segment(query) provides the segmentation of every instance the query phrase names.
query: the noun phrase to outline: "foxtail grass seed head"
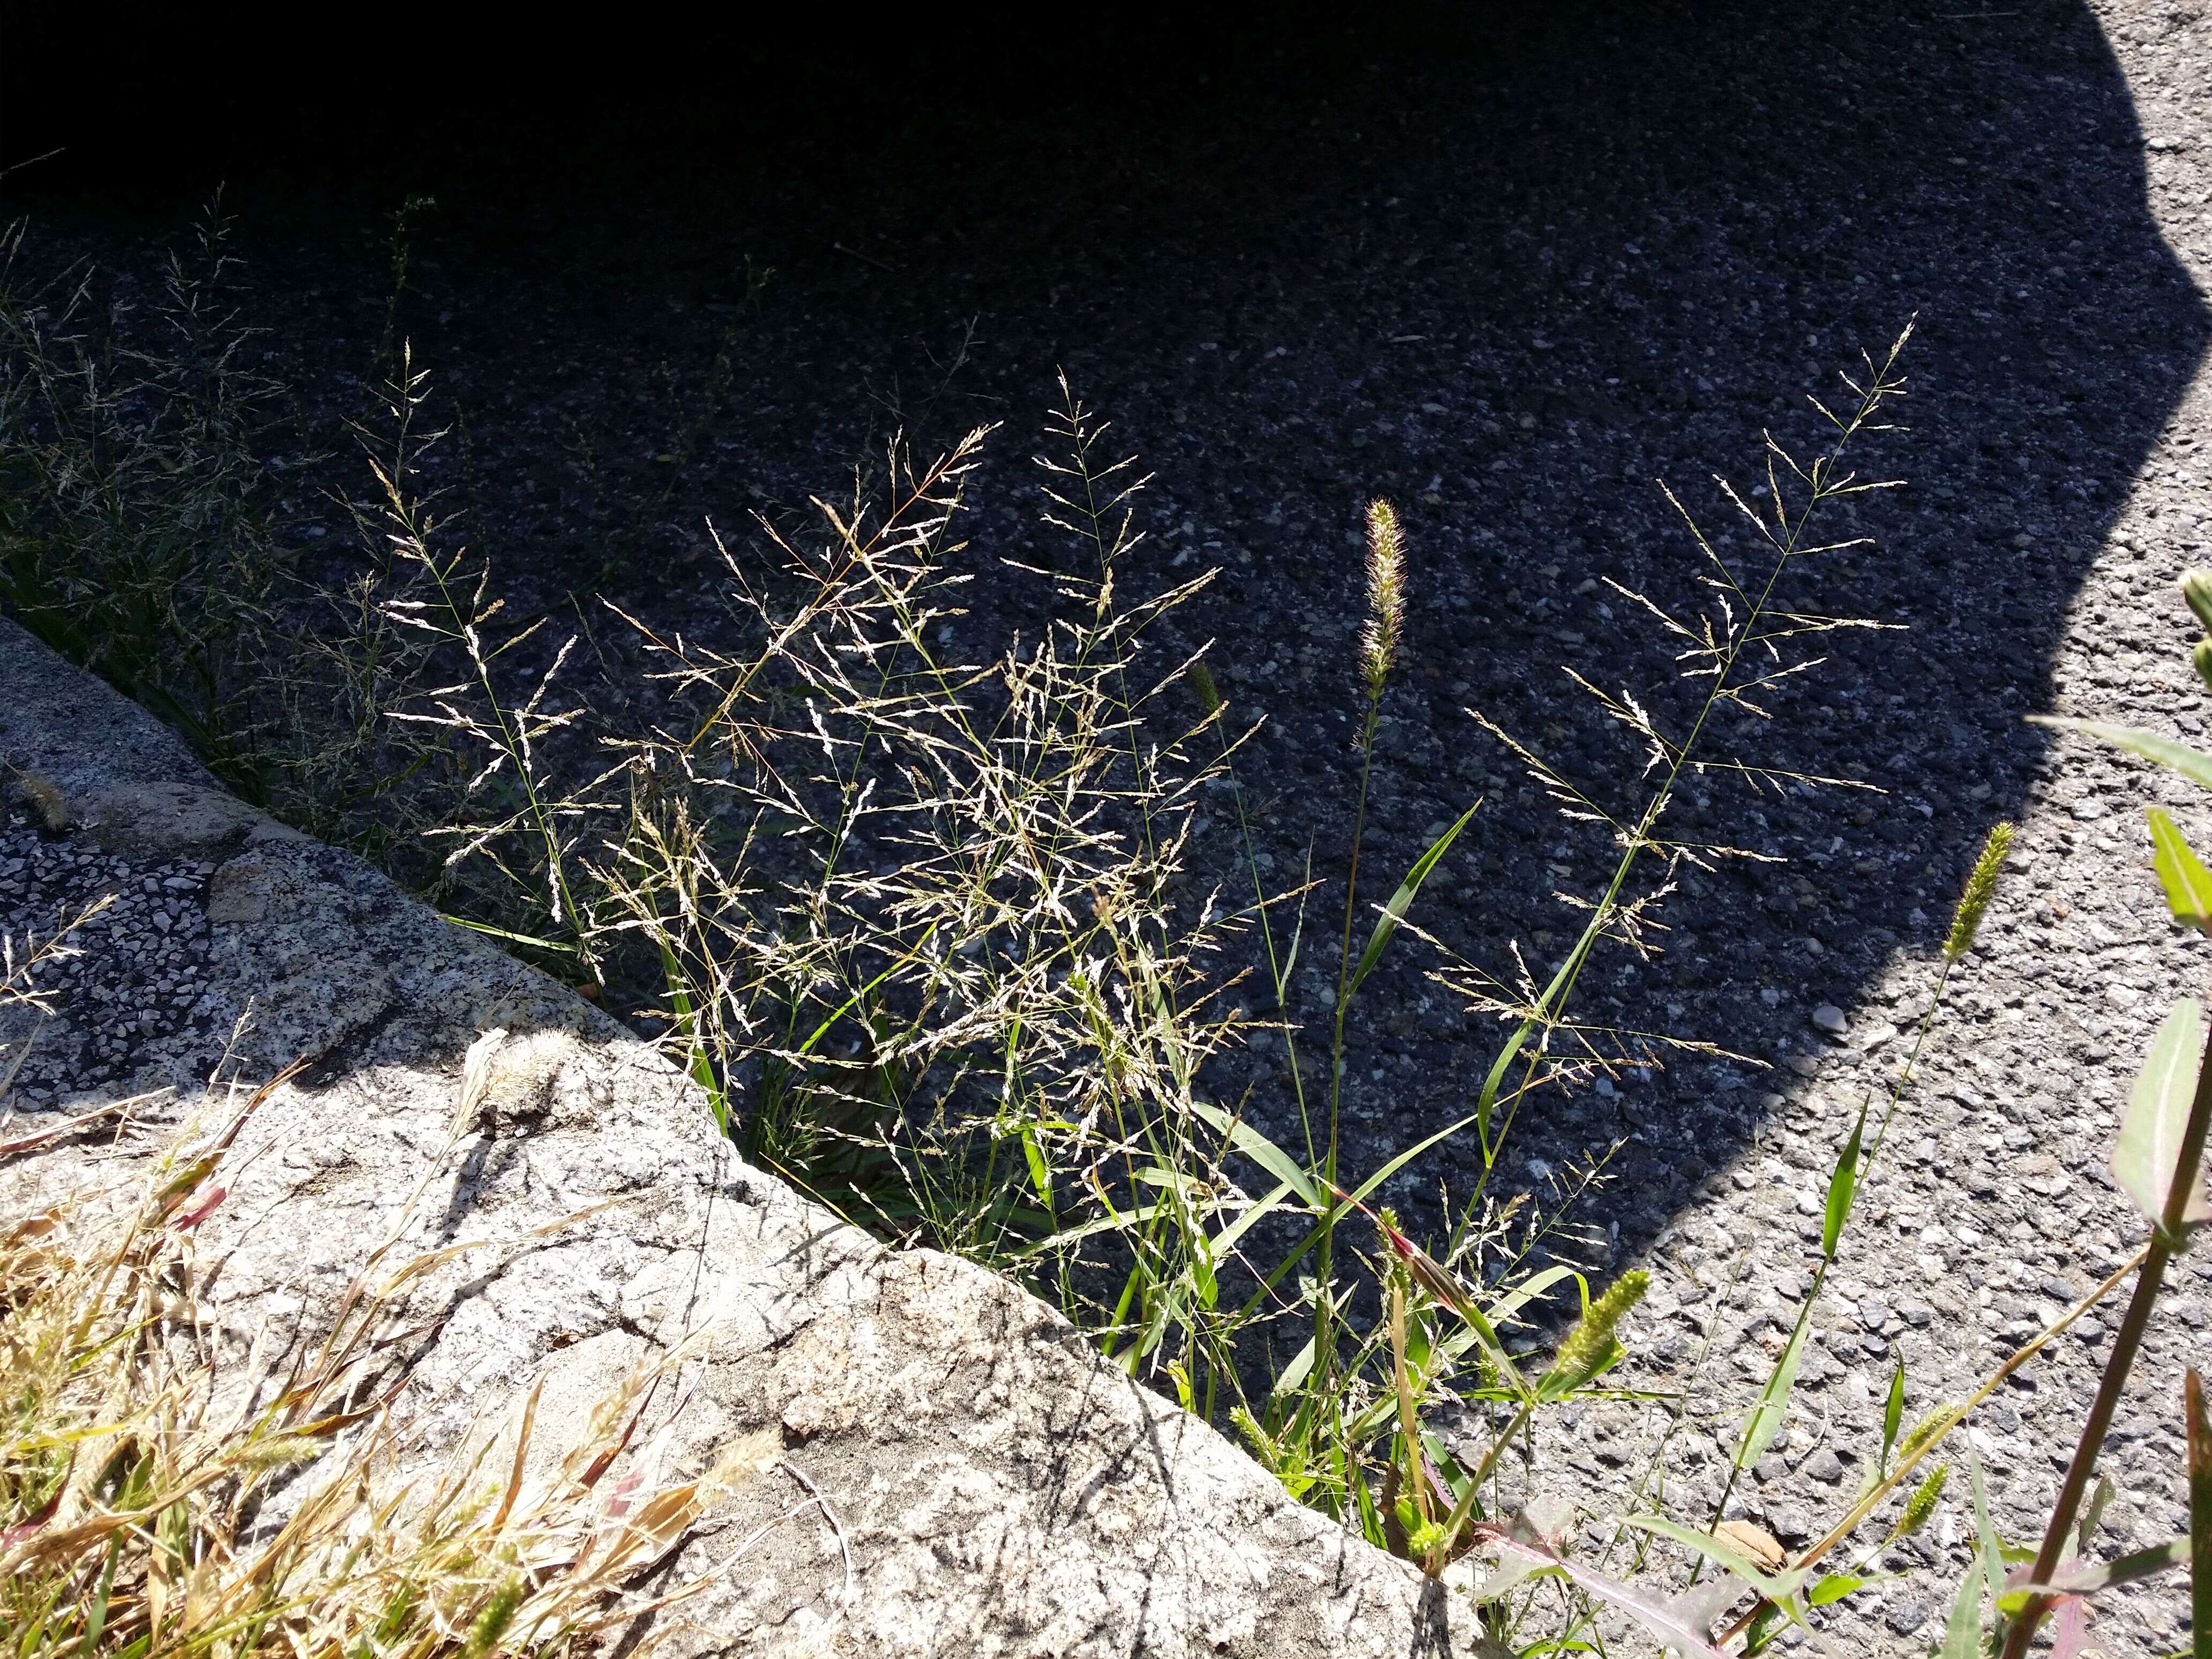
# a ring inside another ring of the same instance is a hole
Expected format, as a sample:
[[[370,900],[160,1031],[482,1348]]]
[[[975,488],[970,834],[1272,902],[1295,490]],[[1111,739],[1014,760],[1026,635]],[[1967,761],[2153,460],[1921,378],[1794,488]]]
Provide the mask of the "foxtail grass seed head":
[[[701,1483],[703,1489],[722,1496],[734,1492],[779,1462],[783,1450],[781,1430],[771,1427],[735,1437],[720,1448],[705,1480]]]
[[[59,790],[46,780],[28,772],[19,775],[18,783],[21,794],[33,810],[44,828],[52,832],[58,833],[69,828],[70,815],[67,805]]]
[[[328,1442],[304,1435],[282,1435],[258,1440],[243,1449],[236,1461],[243,1467],[258,1470],[269,1470],[292,1467],[315,1461],[328,1447]]]
[[[1644,1269],[1633,1269],[1621,1275],[1594,1302],[1559,1348],[1553,1370],[1557,1376],[1583,1376],[1594,1370],[1604,1357],[1621,1318],[1643,1298],[1649,1288],[1650,1274]]]
[[[1948,1430],[1954,1423],[1958,1408],[1954,1404],[1945,1403],[1937,1406],[1927,1414],[1905,1435],[1899,1448],[1899,1460],[1909,1460],[1940,1433]]]
[[[1218,685],[1209,667],[1202,661],[1195,661],[1189,666],[1188,678],[1193,689],[1199,699],[1204,712],[1209,718],[1219,712],[1223,701]]]
[[[2207,634],[2212,634],[2212,569],[2198,567],[2185,571],[2180,579],[2180,587],[2183,596]]]
[[[524,1598],[526,1584],[521,1574],[510,1576],[484,1607],[471,1630],[465,1650],[469,1659],[481,1659],[495,1650],[505,1634]]]
[[[1393,505],[1379,497],[1370,503],[1367,511],[1368,618],[1361,634],[1361,668],[1365,688],[1370,699],[1379,699],[1397,656],[1401,637],[1404,610],[1404,548],[1402,530]]]
[[[2198,641],[2193,650],[2192,659],[2197,671],[2208,687],[2212,687],[2212,637]]]
[[[1980,853],[1966,882],[1943,948],[1946,957],[1954,963],[1971,949],[1996,890],[1998,878],[2014,836],[2015,828],[2009,821],[2000,821],[1990,828]]]
[[[1948,1465],[1940,1463],[1916,1488],[1906,1504],[1893,1535],[1899,1538],[1911,1535],[1922,1529],[1932,1517],[1948,1479]]]

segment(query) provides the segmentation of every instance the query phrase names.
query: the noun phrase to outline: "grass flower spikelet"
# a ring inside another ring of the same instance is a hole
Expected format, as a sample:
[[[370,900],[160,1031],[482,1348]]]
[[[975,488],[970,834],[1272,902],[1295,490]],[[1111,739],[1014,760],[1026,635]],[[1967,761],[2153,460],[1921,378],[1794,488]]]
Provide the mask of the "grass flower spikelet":
[[[485,1606],[471,1628],[465,1650],[470,1659],[480,1659],[495,1649],[507,1631],[524,1598],[526,1583],[520,1573],[509,1577]]]
[[[1917,1487],[1907,1503],[1894,1534],[1897,1538],[1911,1535],[1924,1527],[1934,1513],[1948,1479],[1948,1464],[1936,1467]]]
[[[1938,1406],[1923,1417],[1905,1437],[1898,1448],[1900,1460],[1909,1460],[1941,1432],[1948,1431],[1959,1410],[1955,1405],[1946,1403]]]
[[[1405,570],[1403,532],[1394,507],[1386,500],[1378,498],[1370,502],[1366,514],[1367,538],[1368,616],[1360,639],[1360,660],[1364,687],[1370,699],[1379,699],[1397,656],[1402,634]]]
[[[1970,950],[1996,890],[1998,877],[2014,837],[2014,827],[2008,820],[1992,825],[1962,890],[1943,949],[1947,959],[1955,962]]]
[[[1579,1378],[1593,1374],[1607,1358],[1620,1320],[1643,1298],[1650,1286],[1650,1273],[1636,1268],[1621,1275],[1589,1307],[1577,1325],[1561,1345],[1553,1368],[1553,1376]]]

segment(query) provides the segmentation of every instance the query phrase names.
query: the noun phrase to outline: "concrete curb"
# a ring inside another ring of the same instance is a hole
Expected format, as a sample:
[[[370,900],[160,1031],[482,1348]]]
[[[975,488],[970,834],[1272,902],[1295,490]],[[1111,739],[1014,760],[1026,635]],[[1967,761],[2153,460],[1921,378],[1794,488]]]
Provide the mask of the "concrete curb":
[[[409,898],[358,859],[298,836],[227,795],[152,717],[0,620],[0,761],[55,836],[98,847],[117,873],[190,855],[205,866],[205,1017],[191,1031],[143,1046],[105,1095],[173,1088],[169,1117],[189,1115],[214,1060],[206,1034],[252,1009],[234,1063],[248,1080],[308,1060],[252,1120],[231,1159],[230,1194],[201,1232],[226,1345],[306,1338],[427,1172],[408,1245],[484,1241],[425,1280],[410,1311],[438,1322],[405,1396],[420,1458],[441,1457],[538,1383],[540,1429],[573,1420],[631,1366],[682,1341],[692,1354],[669,1398],[671,1466],[701,1468],[727,1437],[770,1424],[826,1503],[775,1526],[708,1594],[681,1608],[678,1651],[785,1656],[1448,1655],[1477,1650],[1471,1610],[1304,1507],[1213,1430],[1130,1381],[1051,1308],[978,1267],[929,1251],[893,1253],[730,1153],[685,1078],[592,1006]],[[0,1212],[115,1174],[152,1140],[66,1146],[0,1171]],[[799,1488],[777,1469],[735,1496],[686,1547],[678,1574],[702,1571],[793,1504]],[[469,1121],[454,1126],[464,1054],[493,1029],[488,1088]],[[586,1220],[526,1243],[533,1228],[601,1205]]]

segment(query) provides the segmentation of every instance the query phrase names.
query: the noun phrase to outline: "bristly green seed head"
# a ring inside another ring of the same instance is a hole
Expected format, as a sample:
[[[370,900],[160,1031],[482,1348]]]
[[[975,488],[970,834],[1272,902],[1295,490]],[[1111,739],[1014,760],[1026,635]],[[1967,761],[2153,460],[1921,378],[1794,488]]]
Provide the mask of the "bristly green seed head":
[[[1622,1317],[1644,1297],[1650,1285],[1650,1273],[1636,1268],[1621,1275],[1593,1303],[1560,1347],[1552,1370],[1554,1376],[1577,1378],[1587,1376],[1597,1369],[1614,1340],[1614,1331]]]
[[[519,1573],[508,1578],[494,1595],[474,1623],[465,1647],[469,1659],[481,1659],[495,1648],[506,1632],[523,1600],[526,1586],[523,1577]]]
[[[1995,892],[2000,872],[2014,837],[2014,827],[2009,821],[2000,821],[1991,827],[1960,898],[1944,946],[1944,955],[1954,963],[1970,950]]]
[[[1203,711],[1209,718],[1219,711],[1223,702],[1218,685],[1207,665],[1201,660],[1191,663],[1188,673],[1190,683],[1200,702]]]
[[[1915,1489],[1906,1505],[1893,1536],[1899,1538],[1911,1535],[1923,1528],[1933,1515],[1948,1479],[1948,1465],[1938,1464]]]
[[[1940,1432],[1952,1426],[1957,1408],[1955,1405],[1947,1402],[1937,1406],[1923,1417],[1905,1437],[1898,1448],[1900,1460],[1909,1460]]]
[[[1369,504],[1366,517],[1367,538],[1368,618],[1361,632],[1360,650],[1362,677],[1370,699],[1379,699],[1396,658],[1402,633],[1404,606],[1404,548],[1402,530],[1393,506],[1379,497]]]
[[[2180,579],[2180,587],[2183,596],[2202,626],[2209,633],[2212,633],[2212,570],[2199,567],[2186,570]]]
[[[2193,662],[2200,677],[2209,687],[2212,687],[2212,638],[2199,639],[2193,651]]]

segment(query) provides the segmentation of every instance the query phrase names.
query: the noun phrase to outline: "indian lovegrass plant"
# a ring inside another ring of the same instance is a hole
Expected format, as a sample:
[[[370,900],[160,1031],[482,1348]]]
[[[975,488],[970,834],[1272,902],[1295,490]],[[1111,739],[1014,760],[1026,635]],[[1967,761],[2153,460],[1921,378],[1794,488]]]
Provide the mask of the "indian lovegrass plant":
[[[1366,507],[1365,612],[1345,686],[1357,756],[1333,966],[1309,1005],[1298,988],[1309,902],[1340,897],[1311,857],[1288,890],[1271,890],[1239,762],[1262,729],[1224,695],[1206,650],[1164,650],[1165,619],[1195,617],[1213,576],[1157,585],[1134,511],[1146,481],[1065,384],[1039,467],[1055,556],[1006,565],[1044,620],[978,646],[971,502],[988,429],[925,464],[900,445],[805,537],[761,526],[773,570],[722,544],[724,616],[684,627],[615,611],[661,707],[645,727],[613,728],[556,690],[579,659],[543,618],[508,620],[489,567],[420,490],[427,386],[396,326],[412,203],[396,222],[388,394],[368,435],[375,498],[355,509],[365,558],[335,591],[301,583],[260,531],[242,376],[199,415],[168,369],[140,362],[139,380],[178,400],[147,443],[198,445],[193,466],[89,470],[82,435],[146,392],[122,389],[85,298],[9,305],[0,509],[9,609],[175,720],[280,812],[376,855],[454,915],[603,996],[646,994],[654,1027],[739,1147],[890,1240],[936,1243],[1018,1276],[1064,1308],[1114,1361],[1236,1431],[1291,1492],[1465,1597],[1486,1638],[1522,1655],[1583,1651],[1631,1629],[1681,1654],[1755,1651],[1876,1582],[1881,1558],[1965,1486],[1986,1513],[1986,1478],[1948,1462],[1948,1436],[2130,1273],[2135,1297],[2033,1561],[1983,1527],[1944,1635],[1946,1659],[1996,1643],[2017,1656],[2050,1618],[2073,1641],[2094,1593],[2198,1554],[2199,1595],[2211,1583],[2212,1443],[2193,1393],[2190,1443],[2203,1495],[2193,1539],[2093,1565],[2097,1452],[2172,1257],[2197,1219],[2203,1025],[2191,1002],[2168,1019],[2123,1129],[2118,1173],[2154,1229],[2131,1260],[1958,1401],[1911,1411],[1910,1379],[1894,1367],[1865,1482],[1823,1535],[1797,1554],[1728,1510],[1735,1485],[1785,1425],[1815,1313],[2006,860],[2009,827],[1993,830],[1968,878],[1909,1051],[1842,1134],[1790,1333],[1742,1414],[1698,1360],[1671,1397],[1620,1383],[1643,1270],[1597,1283],[1561,1255],[1617,1147],[1591,1146],[1544,1198],[1503,1189],[1516,1128],[1536,1103],[1631,1067],[1733,1055],[1698,1036],[1585,1016],[1581,993],[1601,953],[1659,954],[1664,904],[1683,872],[1771,863],[1769,854],[1682,827],[1684,792],[1864,787],[1761,760],[1741,745],[1832,635],[1880,623],[1800,609],[1790,583],[1803,564],[1857,544],[1825,539],[1835,505],[1890,486],[1855,470],[1903,392],[1904,337],[1850,377],[1812,460],[1768,439],[1759,489],[1722,496],[1752,535],[1744,557],[1669,493],[1700,558],[1698,609],[1610,584],[1674,653],[1674,677],[1636,690],[1568,675],[1638,760],[1584,780],[1473,710],[1578,834],[1607,840],[1610,866],[1557,961],[1468,961],[1421,925],[1422,890],[1484,806],[1474,799],[1379,894],[1369,835],[1420,556],[1389,501]],[[294,1578],[335,1643],[398,1616],[422,1655],[560,1646],[623,1597],[622,1561],[571,1593],[495,1549],[441,1566],[474,1514],[459,1486],[392,1557],[423,1564],[398,1603]],[[1455,1121],[1377,1158],[1345,1135],[1346,1075],[1383,963],[1424,950],[1424,975],[1495,1034],[1488,1066]],[[159,1527],[40,1567],[36,1652],[172,1651]],[[1530,1465],[1551,1413],[1597,1398],[1663,1408],[1668,1426],[1626,1492],[1577,1494],[1607,1541],[1585,1559]],[[86,633],[102,572],[167,572],[161,526],[222,522],[256,575],[216,595],[197,565],[175,574],[173,605],[121,644]],[[1472,1181],[1425,1246],[1382,1195],[1446,1149]],[[2152,813],[2154,862],[2178,919],[2212,928],[2212,882],[2167,816]],[[1678,1431],[1734,1419],[1718,1488],[1686,1507],[1668,1488]],[[1194,820],[1209,792],[1231,804],[1243,860],[1232,894],[1198,878]],[[204,1488],[246,1504],[278,1448],[338,1455],[288,1421]],[[1231,1095],[1220,1061],[1262,1031],[1281,1042],[1286,1064]],[[2083,728],[2212,785],[2212,762],[2159,737]],[[204,321],[218,362],[237,324],[180,276],[170,294]],[[180,1464],[154,1459],[143,1481],[166,1517]],[[2212,576],[2191,573],[2184,596],[2212,632]],[[1556,1306],[1562,1333],[1546,1353],[1537,1322]]]
[[[270,523],[257,442],[276,417],[276,386],[246,367],[254,331],[246,325],[219,200],[203,216],[189,247],[171,252],[144,321],[121,299],[103,299],[98,272],[83,264],[41,280],[22,258],[23,223],[0,233],[0,602],[27,630],[161,715],[234,787],[257,797],[262,790],[256,714],[242,690],[288,562]]]

